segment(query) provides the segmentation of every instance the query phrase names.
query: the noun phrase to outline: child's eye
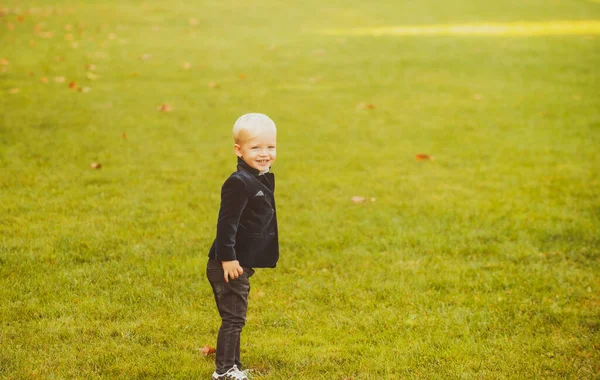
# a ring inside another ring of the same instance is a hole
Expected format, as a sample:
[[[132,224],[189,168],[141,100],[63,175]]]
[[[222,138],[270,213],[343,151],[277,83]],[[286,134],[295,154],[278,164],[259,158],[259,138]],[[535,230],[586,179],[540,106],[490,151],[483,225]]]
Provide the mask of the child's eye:
[[[258,146],[252,146],[251,149],[255,150],[259,148]]]
[[[270,146],[267,148],[271,149],[275,149],[275,146]]]

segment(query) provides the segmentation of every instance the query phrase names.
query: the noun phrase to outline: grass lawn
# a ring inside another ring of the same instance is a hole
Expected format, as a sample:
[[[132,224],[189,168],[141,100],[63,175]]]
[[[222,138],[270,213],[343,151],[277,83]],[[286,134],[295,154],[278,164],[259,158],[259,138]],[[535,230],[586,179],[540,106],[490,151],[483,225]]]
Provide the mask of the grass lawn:
[[[253,278],[248,321],[242,337],[242,357],[258,379],[555,378],[591,379],[600,377],[600,2],[591,0],[305,1],[147,1],[0,0],[0,379],[125,378],[209,379],[215,365],[198,350],[215,343],[219,320],[205,272],[208,249],[214,237],[221,182],[236,168],[230,130],[238,115],[263,111],[278,124],[277,194],[281,258],[276,270],[258,270]],[[418,153],[435,159],[415,160]]]

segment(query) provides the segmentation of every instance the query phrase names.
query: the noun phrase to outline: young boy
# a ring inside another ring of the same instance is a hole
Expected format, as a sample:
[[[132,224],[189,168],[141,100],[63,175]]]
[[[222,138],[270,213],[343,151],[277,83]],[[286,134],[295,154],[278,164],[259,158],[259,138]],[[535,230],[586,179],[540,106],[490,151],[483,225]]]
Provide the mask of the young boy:
[[[249,279],[254,273],[254,268],[271,268],[275,267],[279,257],[278,234],[274,195],[275,183],[273,174],[269,172],[276,157],[276,127],[273,121],[265,115],[256,113],[242,115],[233,126],[234,150],[238,158],[237,170],[224,183],[221,190],[221,203],[218,217],[216,238],[210,248],[207,274],[222,321],[218,335],[216,357],[216,369],[211,379],[247,379],[246,372],[242,370],[240,359],[240,334],[245,324],[250,286]]]

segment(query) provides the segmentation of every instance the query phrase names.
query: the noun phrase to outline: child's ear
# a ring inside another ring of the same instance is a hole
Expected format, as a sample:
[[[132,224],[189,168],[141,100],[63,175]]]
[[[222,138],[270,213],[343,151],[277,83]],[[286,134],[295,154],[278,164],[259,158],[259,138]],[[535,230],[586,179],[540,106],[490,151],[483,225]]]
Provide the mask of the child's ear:
[[[237,156],[241,158],[242,158],[242,153],[241,148],[238,144],[234,144],[234,151]]]

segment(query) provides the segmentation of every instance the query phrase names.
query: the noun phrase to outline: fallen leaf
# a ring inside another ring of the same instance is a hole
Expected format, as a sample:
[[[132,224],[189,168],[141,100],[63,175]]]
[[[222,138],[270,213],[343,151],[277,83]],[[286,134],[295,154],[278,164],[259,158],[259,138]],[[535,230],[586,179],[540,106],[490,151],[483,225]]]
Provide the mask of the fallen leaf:
[[[73,34],[69,33],[65,35],[64,38],[67,41],[73,41],[74,39],[74,38]]]
[[[98,77],[96,74],[95,74],[91,72],[88,72],[86,75],[87,78],[93,81],[99,78]]]
[[[95,169],[100,169],[102,168],[102,164],[100,163],[94,162],[90,164],[90,168]]]
[[[20,92],[20,89],[18,88],[11,88],[13,89],[9,89],[8,92],[10,94],[16,94]]]
[[[3,59],[0,59],[0,65],[4,66],[8,66],[9,65],[9,61],[5,58],[1,58]]]
[[[65,78],[63,77],[55,77],[54,79],[56,83],[63,83],[65,82]]]
[[[366,109],[373,110],[377,107],[374,104],[370,103],[365,103],[363,102],[358,104],[357,109]]]
[[[362,203],[366,201],[366,198],[362,196],[354,196],[351,198],[352,202],[357,203]]]
[[[142,60],[147,60],[151,58],[153,56],[150,54],[143,54],[141,57]]]
[[[41,77],[40,80],[42,83],[46,83],[48,82],[48,78],[46,77]]]
[[[162,112],[170,112],[174,109],[173,108],[171,105],[167,104],[161,104],[157,109]]]
[[[69,83],[68,88],[71,89],[76,89],[77,87],[77,86],[76,82],[73,81]]]
[[[205,356],[207,356],[216,353],[216,349],[208,345],[205,345],[205,346],[199,349],[202,355]]]
[[[95,71],[96,69],[96,65],[92,64],[88,64],[85,66],[88,71]]]
[[[125,132],[122,132],[122,138],[124,139],[128,138],[127,137]]]
[[[187,62],[184,62],[182,66],[183,68],[183,69],[187,70],[191,68],[191,63]]]
[[[134,72],[130,75],[133,77],[137,77],[139,74],[140,73]]]
[[[434,160],[435,158],[432,156],[425,154],[416,154],[415,159],[418,161]]]
[[[221,86],[217,83],[213,81],[211,81],[208,83],[208,87],[211,88],[215,89],[220,87]]]
[[[24,16],[20,15],[17,19],[19,23],[22,23],[24,20]]]
[[[246,75],[243,73],[241,73],[238,75],[239,79],[244,80],[246,79]]]
[[[195,26],[199,24],[199,21],[195,18],[190,18],[189,21],[189,25],[191,26]]]
[[[473,97],[474,100],[480,100],[484,97],[480,94],[474,94]]]
[[[69,31],[72,30],[72,25],[68,24],[66,24],[65,26],[64,24],[64,29],[65,31]]]
[[[87,93],[91,91],[91,88],[87,87],[82,87],[84,88],[79,88],[78,91],[83,93]]]

